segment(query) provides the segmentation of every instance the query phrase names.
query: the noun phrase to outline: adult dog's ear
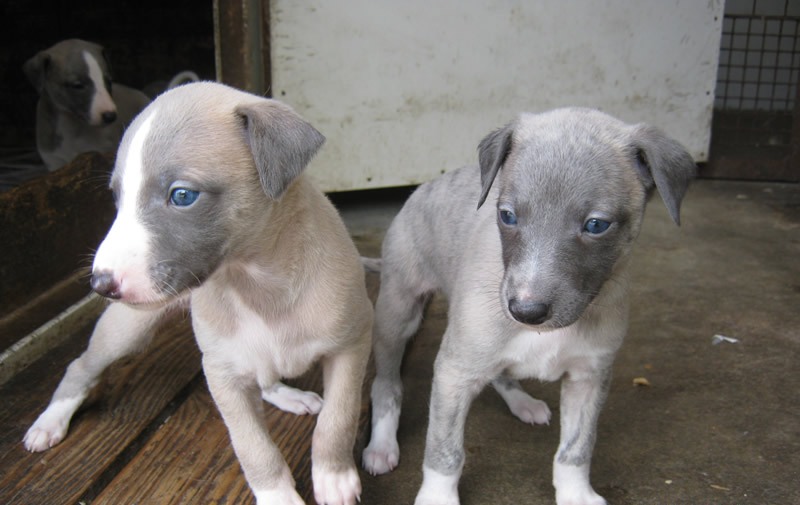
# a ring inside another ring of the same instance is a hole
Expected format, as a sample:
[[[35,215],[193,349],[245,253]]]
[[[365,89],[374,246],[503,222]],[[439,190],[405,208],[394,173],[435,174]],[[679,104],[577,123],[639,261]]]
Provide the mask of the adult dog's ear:
[[[512,146],[512,138],[514,127],[512,122],[505,126],[494,131],[486,136],[479,144],[478,150],[482,189],[478,203],[478,209],[482,206],[486,199],[495,178],[500,169],[504,164]]]
[[[273,100],[265,100],[236,107],[235,112],[244,119],[244,128],[264,192],[272,199],[279,199],[294,179],[298,177],[324,142],[324,136],[292,110],[289,106]]]
[[[681,144],[667,136],[659,129],[643,124],[639,124],[632,127],[632,143],[636,166],[646,188],[650,191],[655,187],[661,196],[674,222],[680,226],[680,205],[691,181],[696,176],[697,167],[692,157]]]
[[[98,45],[98,49],[105,64],[105,69],[107,73],[106,77],[113,81],[114,75],[113,68],[111,63],[110,54],[104,47]]]
[[[46,51],[41,51],[26,61],[23,65],[23,71],[28,79],[40,94],[43,89],[47,70],[51,61],[50,55]]]

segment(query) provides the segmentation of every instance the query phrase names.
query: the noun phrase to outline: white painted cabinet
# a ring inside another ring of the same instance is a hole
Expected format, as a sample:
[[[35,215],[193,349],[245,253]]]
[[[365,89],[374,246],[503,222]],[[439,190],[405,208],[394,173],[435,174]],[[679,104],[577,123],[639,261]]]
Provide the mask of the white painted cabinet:
[[[630,122],[647,122],[660,127],[683,143],[699,162],[707,159],[723,7],[722,0],[490,0],[367,0],[307,1],[271,0],[272,95],[290,104],[322,131],[329,140],[309,169],[321,189],[333,191],[415,184],[429,180],[443,171],[476,162],[476,145],[486,133],[508,122],[521,110],[534,112],[571,104],[599,108]]]

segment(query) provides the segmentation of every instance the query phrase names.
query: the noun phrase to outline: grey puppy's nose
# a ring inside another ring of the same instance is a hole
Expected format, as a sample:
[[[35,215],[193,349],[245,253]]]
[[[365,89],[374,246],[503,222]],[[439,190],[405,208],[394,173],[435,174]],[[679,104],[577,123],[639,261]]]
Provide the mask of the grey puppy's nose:
[[[540,303],[533,300],[512,298],[508,303],[508,307],[509,311],[515,320],[524,324],[535,325],[541,324],[548,319],[550,307],[548,304]]]

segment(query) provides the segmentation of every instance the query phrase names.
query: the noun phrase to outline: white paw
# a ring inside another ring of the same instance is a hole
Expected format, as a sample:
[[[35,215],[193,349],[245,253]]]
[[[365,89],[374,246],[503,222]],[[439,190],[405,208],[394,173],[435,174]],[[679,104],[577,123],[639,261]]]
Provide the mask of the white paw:
[[[278,488],[267,490],[253,490],[256,499],[257,505],[273,505],[277,504],[282,505],[306,505],[303,500],[292,486],[282,486]]]
[[[29,428],[26,434],[23,441],[26,449],[31,452],[40,452],[51,448],[63,440],[67,430],[66,427],[62,428],[61,427],[49,428],[41,427],[34,425]]]
[[[318,414],[322,408],[323,400],[318,394],[310,391],[305,391],[287,386],[279,382],[262,391],[262,398],[283,411],[289,412],[297,415]]]
[[[568,491],[556,493],[556,501],[557,505],[607,505],[606,500],[590,488],[590,489],[575,493]]]
[[[373,475],[385,474],[397,467],[399,460],[399,446],[396,437],[398,423],[399,411],[392,411],[376,419],[373,419],[373,423],[370,444],[364,449],[362,456],[362,465],[366,471]]]
[[[457,488],[460,476],[460,472],[455,475],[445,475],[423,466],[423,482],[415,500],[415,505],[460,505]]]
[[[557,505],[606,505],[606,500],[594,491],[589,481],[589,464],[577,465],[569,465],[556,462],[553,467],[554,473],[553,483],[556,490],[556,499]]]
[[[534,398],[520,391],[512,400],[507,403],[509,408],[514,415],[522,421],[529,424],[549,424],[551,417],[551,411],[545,402]]]
[[[445,496],[433,494],[423,494],[421,489],[415,500],[414,505],[461,505],[457,496]]]
[[[70,420],[72,415],[80,402],[80,400],[57,400],[50,404],[47,408],[37,419],[28,430],[23,440],[24,445],[26,449],[32,452],[40,452],[48,449],[54,446],[63,440],[68,430]]]
[[[388,473],[397,467],[399,460],[399,447],[396,440],[376,440],[374,438],[364,450],[362,456],[362,464],[365,470],[372,475],[376,475]]]
[[[320,505],[354,505],[360,501],[361,485],[356,468],[350,468],[343,472],[333,472],[322,470],[312,467],[312,477],[315,500]]]

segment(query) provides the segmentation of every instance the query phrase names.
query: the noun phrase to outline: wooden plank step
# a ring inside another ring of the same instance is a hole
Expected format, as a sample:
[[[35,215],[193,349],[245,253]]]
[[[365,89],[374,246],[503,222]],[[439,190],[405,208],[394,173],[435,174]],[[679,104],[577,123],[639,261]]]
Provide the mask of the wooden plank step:
[[[229,441],[227,430],[208,392],[204,382],[192,392],[184,404],[167,420],[142,449],[94,501],[92,505],[109,505],[123,503],[156,503],[166,505],[201,503],[223,503],[251,504],[255,503]],[[317,416],[298,416],[284,412],[267,403],[265,413],[271,436],[281,451],[295,478],[299,494],[309,504],[314,504],[311,477],[310,447]],[[317,367],[302,378],[291,382],[291,386],[322,393],[321,374]],[[368,398],[363,397],[358,439],[363,439],[368,420]],[[360,461],[360,451],[364,444],[359,444],[356,461]]]
[[[228,432],[205,386],[195,390],[186,401],[153,436],[138,454],[92,503],[97,504],[142,503],[176,504],[197,503],[227,503],[248,504],[254,501],[229,441]],[[316,418],[312,416],[294,416],[267,405],[265,412],[271,435],[281,449],[299,484],[310,480],[310,441]],[[303,485],[300,492],[311,487]],[[304,497],[307,501],[310,497],[305,493]]]
[[[76,353],[74,347],[68,358],[48,356],[21,374],[2,389],[3,403],[8,406],[0,416],[0,426],[8,427],[0,437],[0,504],[74,504],[104,485],[116,471],[115,467],[128,452],[135,452],[137,440],[148,437],[148,431],[165,409],[200,372],[200,355],[186,319],[168,327],[158,334],[147,351],[114,366],[107,372],[107,386],[98,396],[98,402],[75,415],[66,439],[51,450],[32,454],[25,451],[21,441],[26,429],[44,408],[63,374],[66,364],[85,347],[85,336]]]

